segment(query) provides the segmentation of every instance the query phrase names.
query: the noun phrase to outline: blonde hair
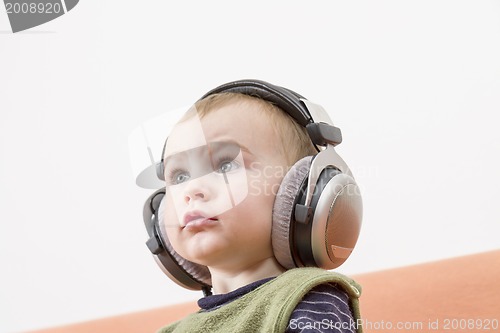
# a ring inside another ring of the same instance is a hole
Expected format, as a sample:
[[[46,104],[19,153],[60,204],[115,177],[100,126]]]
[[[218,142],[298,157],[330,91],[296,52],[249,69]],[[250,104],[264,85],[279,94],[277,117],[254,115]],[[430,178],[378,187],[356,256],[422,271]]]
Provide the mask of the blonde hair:
[[[284,111],[273,104],[258,97],[251,96],[238,93],[229,93],[225,92],[211,95],[195,103],[195,110],[201,119],[213,110],[232,103],[244,102],[255,103],[259,105],[269,118],[271,125],[280,139],[280,145],[279,149],[289,165],[293,165],[297,161],[304,157],[316,154],[317,152],[308,135],[305,128],[300,125],[289,115]],[[185,115],[185,118],[189,117],[191,112]]]

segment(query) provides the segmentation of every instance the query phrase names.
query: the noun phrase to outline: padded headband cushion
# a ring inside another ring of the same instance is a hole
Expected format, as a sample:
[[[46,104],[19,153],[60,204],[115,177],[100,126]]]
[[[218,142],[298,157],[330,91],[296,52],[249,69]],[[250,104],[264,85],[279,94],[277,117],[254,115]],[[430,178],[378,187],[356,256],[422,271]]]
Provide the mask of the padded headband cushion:
[[[304,180],[307,176],[309,172],[312,156],[306,156],[295,163],[287,173],[283,179],[276,196],[273,209],[272,245],[275,257],[281,265],[287,269],[296,268],[291,251],[290,236],[290,226],[295,200],[298,193]]]
[[[158,210],[158,214],[159,228],[161,232],[161,236],[165,250],[169,252],[174,258],[177,263],[190,275],[196,279],[208,285],[212,285],[211,279],[211,275],[207,267],[205,266],[194,263],[185,259],[176,252],[173,248],[169,240],[165,229],[164,212],[166,204],[165,205],[165,200],[162,200]]]
[[[312,118],[306,107],[300,99],[305,98],[300,95],[292,91],[285,88],[273,85],[264,81],[256,80],[240,80],[227,83],[213,89],[204,95],[201,99],[217,93],[229,92],[245,94],[245,95],[256,96],[274,104],[292,117],[303,127],[312,122]]]

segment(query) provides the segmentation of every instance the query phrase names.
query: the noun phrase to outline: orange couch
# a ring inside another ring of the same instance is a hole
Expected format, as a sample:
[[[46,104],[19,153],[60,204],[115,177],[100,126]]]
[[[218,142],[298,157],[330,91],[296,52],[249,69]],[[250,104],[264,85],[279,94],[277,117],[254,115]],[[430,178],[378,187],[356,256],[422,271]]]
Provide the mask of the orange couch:
[[[364,332],[477,332],[500,332],[500,250],[486,252],[433,262],[352,276],[364,287],[360,301]],[[138,312],[55,328],[36,331],[36,333],[131,333],[154,332],[159,327],[176,320],[197,309],[196,303],[192,302]]]

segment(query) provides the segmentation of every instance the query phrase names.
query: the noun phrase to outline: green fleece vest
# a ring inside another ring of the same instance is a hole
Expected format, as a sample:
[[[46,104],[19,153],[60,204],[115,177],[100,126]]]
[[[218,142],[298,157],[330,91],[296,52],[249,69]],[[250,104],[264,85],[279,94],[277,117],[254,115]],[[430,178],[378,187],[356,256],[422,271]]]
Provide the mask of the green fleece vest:
[[[259,332],[284,332],[288,325],[291,314],[303,297],[314,287],[329,282],[337,283],[349,296],[351,309],[356,323],[360,319],[359,300],[361,288],[355,281],[341,274],[331,272],[317,268],[297,268],[286,271],[276,278],[260,286],[254,290],[231,302],[215,310],[207,312],[199,312],[192,314],[181,320],[160,329],[157,333],[170,333],[223,332],[233,333],[240,332],[254,333]],[[362,332],[361,327],[357,327],[358,333]]]

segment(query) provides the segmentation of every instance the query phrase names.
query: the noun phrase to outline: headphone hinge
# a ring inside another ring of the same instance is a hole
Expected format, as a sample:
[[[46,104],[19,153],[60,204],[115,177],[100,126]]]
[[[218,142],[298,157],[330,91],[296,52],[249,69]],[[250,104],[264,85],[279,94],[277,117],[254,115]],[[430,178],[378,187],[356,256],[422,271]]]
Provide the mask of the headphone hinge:
[[[324,123],[311,123],[306,125],[307,131],[312,141],[316,145],[325,146],[328,144],[335,146],[342,142],[342,134],[340,129],[332,125]]]
[[[295,210],[294,215],[296,221],[301,223],[306,224],[309,222],[311,214],[312,214],[312,208],[309,206],[298,204],[295,207]]]
[[[152,253],[156,255],[164,251],[164,249],[157,235],[154,235],[146,241],[146,244],[148,248]]]

